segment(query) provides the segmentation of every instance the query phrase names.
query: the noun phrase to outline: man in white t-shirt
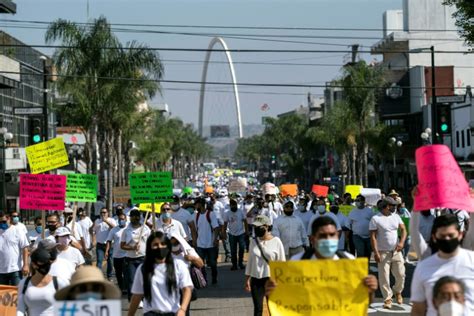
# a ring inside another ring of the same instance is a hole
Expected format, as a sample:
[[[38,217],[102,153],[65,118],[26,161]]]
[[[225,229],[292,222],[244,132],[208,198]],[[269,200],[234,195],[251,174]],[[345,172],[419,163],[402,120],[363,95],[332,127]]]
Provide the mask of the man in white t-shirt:
[[[366,205],[364,196],[358,195],[356,198],[356,207],[349,214],[348,219],[349,223],[349,227],[352,231],[352,239],[356,251],[357,257],[366,257],[370,259],[372,250],[370,238],[369,225],[372,218],[375,214],[371,208]]]
[[[186,240],[190,243],[196,236],[196,228],[194,223],[193,216],[189,211],[181,207],[180,199],[176,196],[170,206],[172,210],[171,217],[175,220],[179,221],[182,225],[184,229],[185,233],[187,237]]]
[[[339,240],[338,249],[339,250],[345,250],[346,248],[346,241],[348,237],[349,233],[349,221],[347,217],[341,212],[339,210],[339,206],[336,204],[334,204],[330,206],[330,212],[334,214],[336,216],[341,227],[341,232]]]
[[[58,253],[57,246],[56,242],[49,239],[45,239],[40,241],[37,245],[37,249],[41,248],[45,249],[50,252],[54,252],[56,254],[56,258],[52,264],[49,273],[50,275],[62,278],[66,280],[70,281],[72,276],[76,270],[76,265],[72,262],[66,259],[57,257]]]
[[[433,305],[433,286],[439,278],[446,276],[454,276],[462,280],[466,286],[464,316],[474,315],[474,252],[469,250],[464,249],[460,246],[463,235],[460,230],[458,218],[452,214],[446,214],[438,217],[434,220],[432,240],[438,249],[437,253],[430,256],[418,263],[413,276],[411,287],[412,315],[416,316],[421,315],[434,316],[438,315]]]
[[[126,251],[126,254],[124,262],[125,266],[125,271],[128,299],[130,300],[132,294],[131,291],[131,286],[133,282],[137,268],[144,262],[146,247],[146,241],[150,235],[151,231],[147,226],[141,223],[141,212],[137,209],[132,209],[129,214],[130,223],[124,230],[120,239],[121,249]]]
[[[77,215],[78,215],[78,219],[77,223],[79,227],[82,231],[82,234],[84,239],[84,243],[87,250],[90,250],[92,247],[92,238],[93,230],[91,229],[94,225],[94,224],[89,216],[88,216],[83,208],[78,208]]]
[[[219,242],[218,238],[220,227],[213,209],[213,205],[202,198],[198,198],[195,202],[195,207],[197,211],[194,219],[197,230],[196,250],[201,258],[206,261],[207,265],[211,267],[212,277],[212,284],[217,284],[217,264],[218,248]]]
[[[25,234],[29,233],[28,232],[28,230],[26,227],[21,221],[21,219],[19,213],[15,210],[11,212],[10,216],[11,220],[11,224]]]
[[[403,298],[401,293],[404,287],[405,275],[405,271],[404,260],[402,252],[407,234],[406,229],[400,217],[396,212],[397,201],[387,196],[380,204],[381,209],[380,212],[373,216],[369,223],[369,227],[371,239],[371,244],[374,254],[375,261],[378,263],[378,271],[380,287],[383,296],[385,309],[392,309],[392,302],[393,292],[395,292],[396,303],[403,304]],[[390,284],[390,273],[391,271],[395,279],[395,284],[392,291]],[[400,241],[398,238],[398,230],[400,230]]]
[[[71,234],[70,230],[66,227],[58,227],[55,232],[55,238],[58,245],[57,247],[59,252],[58,254],[58,258],[61,258],[73,263],[76,268],[85,263],[84,257],[79,250],[75,248],[70,246],[71,240],[70,236]]]
[[[33,249],[33,245],[34,245],[37,238],[41,236],[42,230],[42,220],[40,216],[39,216],[35,218],[34,222],[34,226],[33,230],[28,231],[27,236],[28,239],[30,243],[30,253]]]
[[[29,273],[28,250],[29,243],[26,234],[21,230],[12,225],[10,215],[0,212],[0,285],[12,285],[16,286],[20,281],[22,275],[26,275]]]
[[[107,240],[110,230],[116,226],[116,221],[111,217],[109,217],[109,212],[107,208],[103,207],[100,211],[100,217],[96,219],[93,228],[96,245],[97,267],[102,270],[102,264],[105,257],[105,253]],[[109,280],[112,276],[113,268],[111,256],[108,256],[106,260],[107,267],[106,268],[106,275]]]
[[[276,217],[283,215],[283,206],[280,202],[276,200],[276,195],[274,194],[266,194],[265,197],[265,201],[267,204],[267,206],[270,211],[275,213]]]
[[[230,245],[231,259],[232,265],[231,270],[237,270],[237,262],[239,268],[244,269],[243,259],[245,247],[245,236],[247,232],[247,224],[245,220],[245,216],[242,209],[239,208],[236,199],[230,199],[229,204],[229,209],[224,214],[224,223],[226,232],[228,232],[228,236]],[[238,249],[238,256],[237,253],[237,247]]]
[[[162,204],[161,209],[160,216],[157,217],[155,223],[155,230],[157,231],[159,230],[170,236],[174,233],[178,233],[183,238],[188,238],[182,224],[177,220],[172,219],[172,212],[170,204],[166,202]],[[151,218],[148,222],[149,226],[152,222]]]
[[[120,241],[124,230],[127,224],[127,218],[125,214],[122,213],[118,215],[118,225],[111,229],[108,236],[107,240],[107,244],[105,254],[107,257],[112,256],[113,260],[113,264],[118,285],[122,292],[122,293],[126,293],[126,287],[124,282],[125,276],[124,263],[127,252],[121,248]],[[112,249],[112,252],[109,250]]]

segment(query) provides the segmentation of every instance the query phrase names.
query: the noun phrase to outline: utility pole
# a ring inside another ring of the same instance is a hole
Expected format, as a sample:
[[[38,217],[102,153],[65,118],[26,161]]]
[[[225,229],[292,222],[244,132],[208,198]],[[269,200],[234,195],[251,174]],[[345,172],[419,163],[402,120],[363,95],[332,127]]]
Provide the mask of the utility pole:
[[[47,59],[44,55],[39,58],[42,60],[43,64],[43,140],[46,141],[48,140],[48,116],[47,95],[47,70],[46,63]]]
[[[438,137],[439,133],[437,123],[437,111],[436,88],[436,82],[435,65],[435,61],[434,46],[430,46],[431,56],[431,76],[431,92],[432,96],[431,107],[431,115],[433,136],[432,137],[432,143],[435,144],[439,143],[439,139]]]

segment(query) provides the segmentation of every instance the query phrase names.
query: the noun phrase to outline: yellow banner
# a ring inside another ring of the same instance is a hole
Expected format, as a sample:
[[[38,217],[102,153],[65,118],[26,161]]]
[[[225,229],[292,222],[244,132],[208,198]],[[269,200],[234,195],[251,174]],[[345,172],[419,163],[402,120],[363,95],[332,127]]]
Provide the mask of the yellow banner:
[[[58,137],[45,142],[30,146],[26,147],[26,153],[30,169],[31,174],[36,174],[43,173],[50,170],[56,169],[63,166],[69,165],[69,158],[62,138]]]
[[[366,315],[369,304],[369,297],[367,287],[363,284],[363,280],[368,274],[368,262],[366,258],[351,260],[347,259],[335,260],[308,260],[281,262],[270,262],[271,277],[278,284],[269,298],[269,307],[272,316],[297,316],[301,315],[310,316],[345,316]]]
[[[148,212],[152,212],[152,204],[150,203],[140,203],[139,206],[139,210],[142,211]],[[161,211],[161,206],[165,203],[154,203],[155,209],[155,213],[160,213]]]
[[[363,187],[362,185],[346,185],[345,188],[345,193],[350,193],[352,198],[353,199],[355,200],[358,195],[361,194]]]

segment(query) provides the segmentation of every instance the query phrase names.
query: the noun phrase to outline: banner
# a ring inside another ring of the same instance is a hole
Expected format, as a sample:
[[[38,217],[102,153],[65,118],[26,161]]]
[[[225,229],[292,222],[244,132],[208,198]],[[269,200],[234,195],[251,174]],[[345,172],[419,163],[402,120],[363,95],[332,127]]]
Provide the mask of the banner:
[[[354,199],[360,194],[362,189],[363,189],[363,186],[359,185],[346,185],[345,188],[345,193],[350,193],[352,198],[353,199]]]
[[[140,173],[130,174],[129,178],[131,198],[134,204],[142,203],[165,202],[169,202],[173,201],[173,188],[171,172],[151,172],[147,173]]]
[[[66,316],[87,316],[122,315],[121,304],[121,300],[101,300],[93,301],[81,300],[76,301],[55,301],[54,305],[55,315]]]
[[[131,197],[130,194],[130,187],[128,186],[124,186],[120,187],[114,187],[112,191],[113,193],[113,201],[116,203],[121,203],[126,204]]]
[[[261,188],[262,193],[264,196],[268,194],[272,195],[276,195],[277,194],[277,190],[275,185],[272,183],[268,182],[264,184],[263,184]]]
[[[366,204],[370,205],[375,206],[377,202],[381,199],[382,195],[381,194],[381,190],[376,188],[362,188],[361,192],[360,194],[365,197],[366,201]]]
[[[312,192],[318,197],[326,197],[328,196],[329,188],[328,186],[319,185],[313,184],[312,187]]]
[[[268,304],[272,316],[294,316],[299,315],[312,316],[343,316],[366,315],[369,304],[368,290],[362,281],[368,274],[367,270],[368,262],[366,258],[351,260],[347,259],[335,260],[309,260],[278,262],[270,262],[271,278],[278,284],[270,296]]]
[[[50,170],[56,169],[63,166],[69,165],[69,158],[62,138],[58,137],[45,142],[30,146],[26,147],[26,153],[30,169],[31,174],[36,174],[43,173]]]
[[[416,163],[418,180],[417,191],[415,195],[414,210],[418,211],[441,207],[442,208],[460,209],[470,212],[474,212],[473,203],[470,196],[469,185],[451,152],[447,146],[443,145],[430,145],[421,147],[416,150]]]
[[[138,207],[140,211],[148,212],[152,212],[152,204],[150,203],[140,203]],[[161,206],[165,203],[154,203],[155,211],[155,213],[160,213],[161,211]]]
[[[0,285],[0,315],[5,316],[16,316],[16,311],[18,295],[17,294],[17,288],[16,286],[12,286]]]
[[[228,190],[229,193],[237,193],[246,192],[247,188],[247,179],[245,178],[240,178],[240,177],[236,179],[232,179],[229,181]]]
[[[285,197],[286,196],[297,196],[298,194],[298,188],[296,184],[284,184],[280,186],[280,190],[281,196]]]
[[[72,173],[66,175],[67,179],[66,188],[66,201],[73,202],[96,202],[97,198],[97,186],[98,182],[97,175],[85,174],[76,174]]]
[[[66,176],[62,175],[58,175],[40,174],[36,175],[28,174],[20,174],[20,197],[20,209],[43,210],[64,210],[65,206]]]

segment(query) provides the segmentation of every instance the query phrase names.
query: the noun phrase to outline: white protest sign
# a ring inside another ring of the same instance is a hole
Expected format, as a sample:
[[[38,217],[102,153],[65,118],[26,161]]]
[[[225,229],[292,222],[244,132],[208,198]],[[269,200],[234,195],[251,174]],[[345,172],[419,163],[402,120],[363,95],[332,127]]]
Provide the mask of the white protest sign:
[[[247,188],[247,180],[248,179],[239,177],[240,178],[232,179],[229,182],[228,189],[229,193],[236,193],[245,192]]]
[[[264,184],[263,184],[261,188],[263,195],[271,194],[269,195],[276,195],[277,193],[277,189],[275,185],[272,183],[268,182]]]
[[[121,300],[102,300],[100,301],[56,301],[54,306],[55,310],[55,315],[68,316],[90,316],[121,315]]]
[[[380,200],[382,196],[381,194],[381,190],[376,188],[362,188],[360,194],[365,197],[366,201],[366,204],[371,205],[376,205],[379,200]]]

